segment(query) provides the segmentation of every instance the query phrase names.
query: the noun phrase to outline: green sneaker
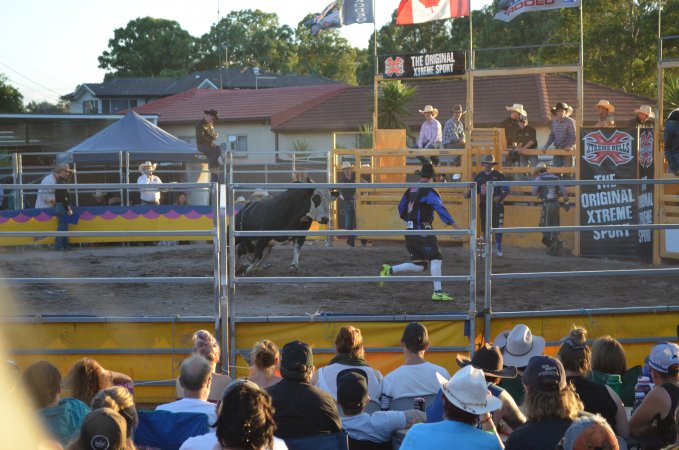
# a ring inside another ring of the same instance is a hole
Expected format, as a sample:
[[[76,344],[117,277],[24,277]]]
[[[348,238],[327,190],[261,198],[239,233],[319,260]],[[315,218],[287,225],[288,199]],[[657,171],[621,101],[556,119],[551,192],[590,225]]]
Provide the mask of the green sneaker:
[[[391,270],[391,266],[386,264],[383,264],[380,272],[380,276],[382,277],[386,277],[391,276],[392,272]],[[383,288],[384,284],[384,283],[379,281],[378,286]]]
[[[453,301],[454,297],[445,292],[441,291],[435,291],[432,295],[432,300],[435,301],[439,301],[444,302]]]

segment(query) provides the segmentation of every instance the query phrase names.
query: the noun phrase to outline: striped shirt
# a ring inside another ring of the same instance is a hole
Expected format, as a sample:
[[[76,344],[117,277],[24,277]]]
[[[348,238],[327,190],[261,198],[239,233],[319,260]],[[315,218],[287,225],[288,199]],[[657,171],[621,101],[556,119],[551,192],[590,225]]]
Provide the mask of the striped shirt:
[[[465,140],[464,124],[462,121],[452,118],[445,122],[443,131],[443,135],[442,142],[444,146],[448,144],[453,144],[457,143],[461,140]]]

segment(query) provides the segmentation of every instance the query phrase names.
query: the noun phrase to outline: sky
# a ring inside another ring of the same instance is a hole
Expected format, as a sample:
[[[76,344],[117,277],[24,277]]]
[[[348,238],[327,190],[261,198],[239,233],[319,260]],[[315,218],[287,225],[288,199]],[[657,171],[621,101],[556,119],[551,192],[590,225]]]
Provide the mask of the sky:
[[[23,94],[25,103],[35,100],[57,103],[60,96],[73,92],[77,85],[85,83],[101,83],[106,72],[98,67],[98,57],[106,50],[116,28],[123,28],[133,19],[148,16],[176,21],[195,38],[208,33],[211,27],[230,12],[245,9],[257,9],[278,14],[280,23],[295,27],[306,14],[321,11],[331,0],[95,0],[10,0],[4,2],[0,16],[0,73],[7,77],[7,82],[17,88]],[[339,33],[355,47],[366,48],[373,30],[372,23],[342,27]],[[400,0],[375,0],[377,29],[389,21]],[[493,0],[471,0],[471,9],[476,10],[490,4]]]

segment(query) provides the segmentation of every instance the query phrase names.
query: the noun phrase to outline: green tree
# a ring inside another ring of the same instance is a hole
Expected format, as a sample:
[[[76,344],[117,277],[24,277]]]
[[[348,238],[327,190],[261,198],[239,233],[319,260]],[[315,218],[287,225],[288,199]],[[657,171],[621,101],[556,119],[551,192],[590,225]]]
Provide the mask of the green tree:
[[[68,113],[68,104],[63,101],[58,102],[60,103],[55,104],[45,101],[40,102],[34,101],[30,101],[26,106],[27,112],[34,113]]]
[[[232,64],[248,67],[259,67],[266,71],[277,73],[289,72],[294,58],[294,31],[287,25],[280,26],[278,16],[274,13],[267,13],[260,10],[232,11],[198,40],[198,69],[208,69],[218,67],[220,59],[223,63],[228,54],[228,62],[224,65]]]
[[[195,39],[175,21],[146,17],[135,19],[129,22],[126,27],[114,30],[114,37],[109,40],[108,46],[109,50],[103,52],[99,59],[99,67],[108,71],[106,78],[117,76],[138,77],[179,76],[188,74],[194,67],[194,56]]]
[[[24,109],[23,104],[23,96],[18,89],[7,82],[7,78],[4,74],[0,74],[0,113],[12,113],[23,112]]]
[[[379,83],[378,98],[378,108],[379,112],[378,125],[380,129],[408,129],[407,125],[403,122],[403,118],[409,114],[409,104],[417,90],[416,87],[407,85],[399,80],[388,80]]]

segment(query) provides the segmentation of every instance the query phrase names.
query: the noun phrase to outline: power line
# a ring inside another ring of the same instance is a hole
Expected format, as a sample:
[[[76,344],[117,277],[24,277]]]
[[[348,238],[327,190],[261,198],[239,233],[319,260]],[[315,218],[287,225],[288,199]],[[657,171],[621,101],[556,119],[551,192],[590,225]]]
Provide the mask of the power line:
[[[4,64],[1,60],[0,62],[0,66],[1,65],[7,68],[18,75],[24,78],[30,82],[41,87],[46,90],[53,93],[60,97],[63,95],[42,84],[36,81],[14,69],[5,63]]]

